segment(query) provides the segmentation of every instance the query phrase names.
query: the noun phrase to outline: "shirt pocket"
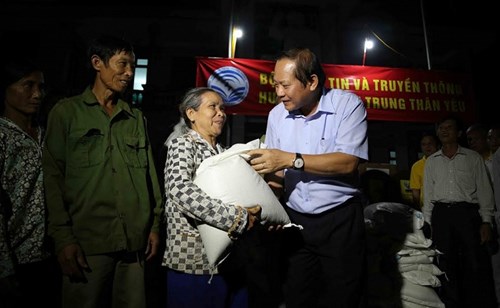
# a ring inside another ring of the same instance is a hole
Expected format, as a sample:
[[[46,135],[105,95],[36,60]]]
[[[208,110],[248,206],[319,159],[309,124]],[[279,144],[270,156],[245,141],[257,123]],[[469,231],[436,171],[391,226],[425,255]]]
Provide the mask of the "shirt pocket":
[[[123,141],[124,141],[123,146],[123,156],[125,161],[127,165],[134,167],[143,168],[147,166],[147,145],[145,137],[137,136],[126,136]]]
[[[456,176],[454,180],[456,181],[455,185],[460,186],[461,189],[467,194],[473,195],[477,189],[475,177],[473,177],[468,169],[462,169],[461,166],[457,166],[456,171]]]
[[[69,154],[68,165],[72,167],[81,168],[95,166],[103,161],[104,152],[103,150],[104,136],[99,129],[93,128],[88,130],[75,132],[69,136],[69,145],[70,149]]]

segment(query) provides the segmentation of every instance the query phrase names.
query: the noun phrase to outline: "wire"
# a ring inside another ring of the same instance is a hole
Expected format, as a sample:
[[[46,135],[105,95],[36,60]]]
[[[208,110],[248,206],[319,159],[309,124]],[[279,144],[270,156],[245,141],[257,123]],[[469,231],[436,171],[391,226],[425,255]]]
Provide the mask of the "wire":
[[[403,57],[408,60],[412,60],[409,58],[405,55],[400,52],[399,52],[390,46],[385,42],[366,24],[365,25],[365,26],[374,37],[378,40],[386,47],[395,53]]]

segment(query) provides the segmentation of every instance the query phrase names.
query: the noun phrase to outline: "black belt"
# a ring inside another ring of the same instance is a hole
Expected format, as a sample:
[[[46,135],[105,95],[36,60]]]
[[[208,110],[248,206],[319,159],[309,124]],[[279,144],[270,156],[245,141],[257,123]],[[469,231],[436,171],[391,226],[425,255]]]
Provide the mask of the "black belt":
[[[479,207],[479,205],[474,203],[464,202],[433,202],[434,206],[445,207],[449,208],[454,207],[462,207],[474,209],[478,209]]]

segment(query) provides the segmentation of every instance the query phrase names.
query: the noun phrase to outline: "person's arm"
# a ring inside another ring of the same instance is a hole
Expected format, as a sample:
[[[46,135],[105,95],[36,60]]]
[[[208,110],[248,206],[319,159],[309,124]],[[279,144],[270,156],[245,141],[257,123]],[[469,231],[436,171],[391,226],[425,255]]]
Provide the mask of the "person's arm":
[[[481,157],[476,164],[474,169],[476,172],[476,183],[478,200],[480,208],[479,211],[483,222],[480,227],[481,244],[489,242],[492,238],[492,225],[494,214],[494,202],[495,202],[493,190],[488,173],[487,167],[484,163],[483,159]]]
[[[488,173],[487,168],[482,158],[476,161],[474,168],[476,179],[476,185],[478,202],[480,207],[479,212],[482,218],[482,222],[486,223],[491,224],[493,219],[495,203],[493,190],[490,182]]]
[[[197,152],[203,150],[197,148],[196,141],[192,140],[188,137],[182,137],[172,140],[168,145],[168,151],[165,170],[165,189],[168,199],[167,206],[174,206],[185,215],[194,219],[198,220],[222,230],[227,231],[231,228],[233,228],[230,233],[240,235],[246,230],[248,219],[248,212],[244,210],[240,210],[237,204],[228,204],[219,199],[210,197],[206,192],[194,183],[194,176],[196,172],[196,166],[195,159]]]
[[[417,209],[421,207],[420,202],[421,202],[420,197],[421,190],[419,189],[411,189],[412,195],[412,200],[414,205]]]
[[[2,187],[0,187],[0,280],[1,280],[15,274],[14,270],[13,253],[10,247],[10,242],[7,230],[7,218],[4,216],[7,211],[5,200],[8,200]],[[5,161],[5,155],[4,151],[0,151],[0,161],[3,162]],[[2,162],[0,165],[0,176],[3,178],[4,171]],[[1,144],[3,150],[6,148],[5,144]],[[8,279],[4,280],[5,285],[7,285]]]
[[[9,244],[10,242],[7,232],[6,218],[3,213],[5,212],[5,205],[2,196],[3,191],[0,187],[0,297],[6,298],[14,294],[18,294],[19,290],[18,291],[19,284],[15,275],[14,262],[13,258],[14,254]],[[3,159],[1,152],[0,154],[0,159]]]
[[[434,185],[435,187],[434,181],[433,162],[428,158],[425,164],[424,170],[423,191],[424,189],[423,198],[423,203],[422,210],[424,217],[424,219],[430,226],[431,222],[431,218],[433,207],[432,201],[434,200]]]
[[[79,244],[67,244],[58,252],[57,257],[59,263],[63,274],[69,277],[71,281],[76,282],[85,282],[85,278],[84,271],[88,270],[89,267],[86,260],[84,253]]]
[[[7,228],[5,222],[5,218],[2,213],[3,209],[2,203],[0,201],[0,279],[7,277],[14,274],[14,264],[12,258],[12,252],[9,246],[9,242],[8,237],[6,232]]]
[[[66,120],[68,116],[61,106],[55,105],[49,113],[42,157],[42,164],[44,175],[44,183],[45,193],[48,211],[48,233],[54,239],[55,249],[63,274],[76,281],[83,281],[84,277],[83,270],[89,268],[82,250],[73,234],[72,227],[72,221],[64,202],[64,194],[66,163],[66,150],[68,126]]]
[[[64,201],[65,171],[66,173],[66,156],[67,134],[68,130],[65,112],[62,110],[61,105],[55,105],[49,113],[46,132],[43,149],[42,162],[44,177],[44,186],[48,212],[48,233],[54,239],[56,252],[57,254],[62,250],[64,246],[77,243],[77,239],[73,235],[71,224],[71,218],[66,208]]]
[[[326,176],[348,175],[357,172],[359,163],[363,160],[368,158],[367,124],[366,120],[367,112],[361,99],[357,96],[343,93],[324,98],[326,104],[340,104],[334,118],[326,118],[325,121],[333,121],[335,129],[331,137],[332,146],[327,153],[313,154],[301,153],[304,161],[304,171]],[[267,149],[256,149],[247,153],[251,158],[250,163],[257,172],[263,174],[291,168],[297,153],[282,150],[284,145],[279,143],[279,136],[282,129],[279,124],[282,119],[281,112],[273,113],[274,108],[269,115],[266,131],[266,139]],[[328,141],[318,139],[310,142],[319,143]]]
[[[339,175],[350,174],[356,171],[360,160],[358,157],[348,154],[338,152],[336,153],[316,154],[314,155],[302,154],[304,161],[304,171],[321,175]],[[287,152],[276,149],[256,149],[248,152],[247,154],[253,158],[249,161],[257,172],[264,174],[274,172],[293,167],[293,160],[295,159],[296,153]]]
[[[14,260],[14,253],[10,246],[10,242],[7,230],[7,220],[4,214],[6,211],[6,205],[4,201],[6,200],[5,192],[0,187],[0,296],[5,297],[10,296],[18,291],[18,282],[15,275]],[[3,153],[0,150],[0,161],[4,161]],[[2,165],[0,165],[0,175],[3,174]]]
[[[421,209],[422,203],[421,197],[423,194],[422,190],[423,182],[423,173],[424,165],[422,160],[419,160],[412,165],[410,172],[409,186],[411,190],[412,194],[412,201],[416,209]]]
[[[499,207],[500,207],[500,151],[498,150],[493,154],[492,165],[492,170],[493,188],[495,200],[495,204]],[[497,211],[499,210],[497,207]]]

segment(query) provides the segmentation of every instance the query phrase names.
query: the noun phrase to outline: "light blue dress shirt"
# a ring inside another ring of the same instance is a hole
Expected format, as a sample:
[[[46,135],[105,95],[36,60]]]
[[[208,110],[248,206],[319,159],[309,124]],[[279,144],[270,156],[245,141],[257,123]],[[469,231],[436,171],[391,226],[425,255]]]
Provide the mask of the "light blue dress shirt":
[[[366,109],[361,99],[356,95],[347,91],[336,89],[327,90],[325,89],[315,113],[307,118],[298,111],[288,112],[281,102],[271,110],[268,117],[265,142],[268,148],[274,148],[289,152],[296,152],[304,154],[319,154],[339,152],[356,156],[364,160],[368,160],[367,114]],[[357,173],[350,176],[326,176],[290,169],[285,169],[285,198],[287,205],[294,210],[302,213],[317,214],[333,208],[360,194],[359,185],[359,177]]]

